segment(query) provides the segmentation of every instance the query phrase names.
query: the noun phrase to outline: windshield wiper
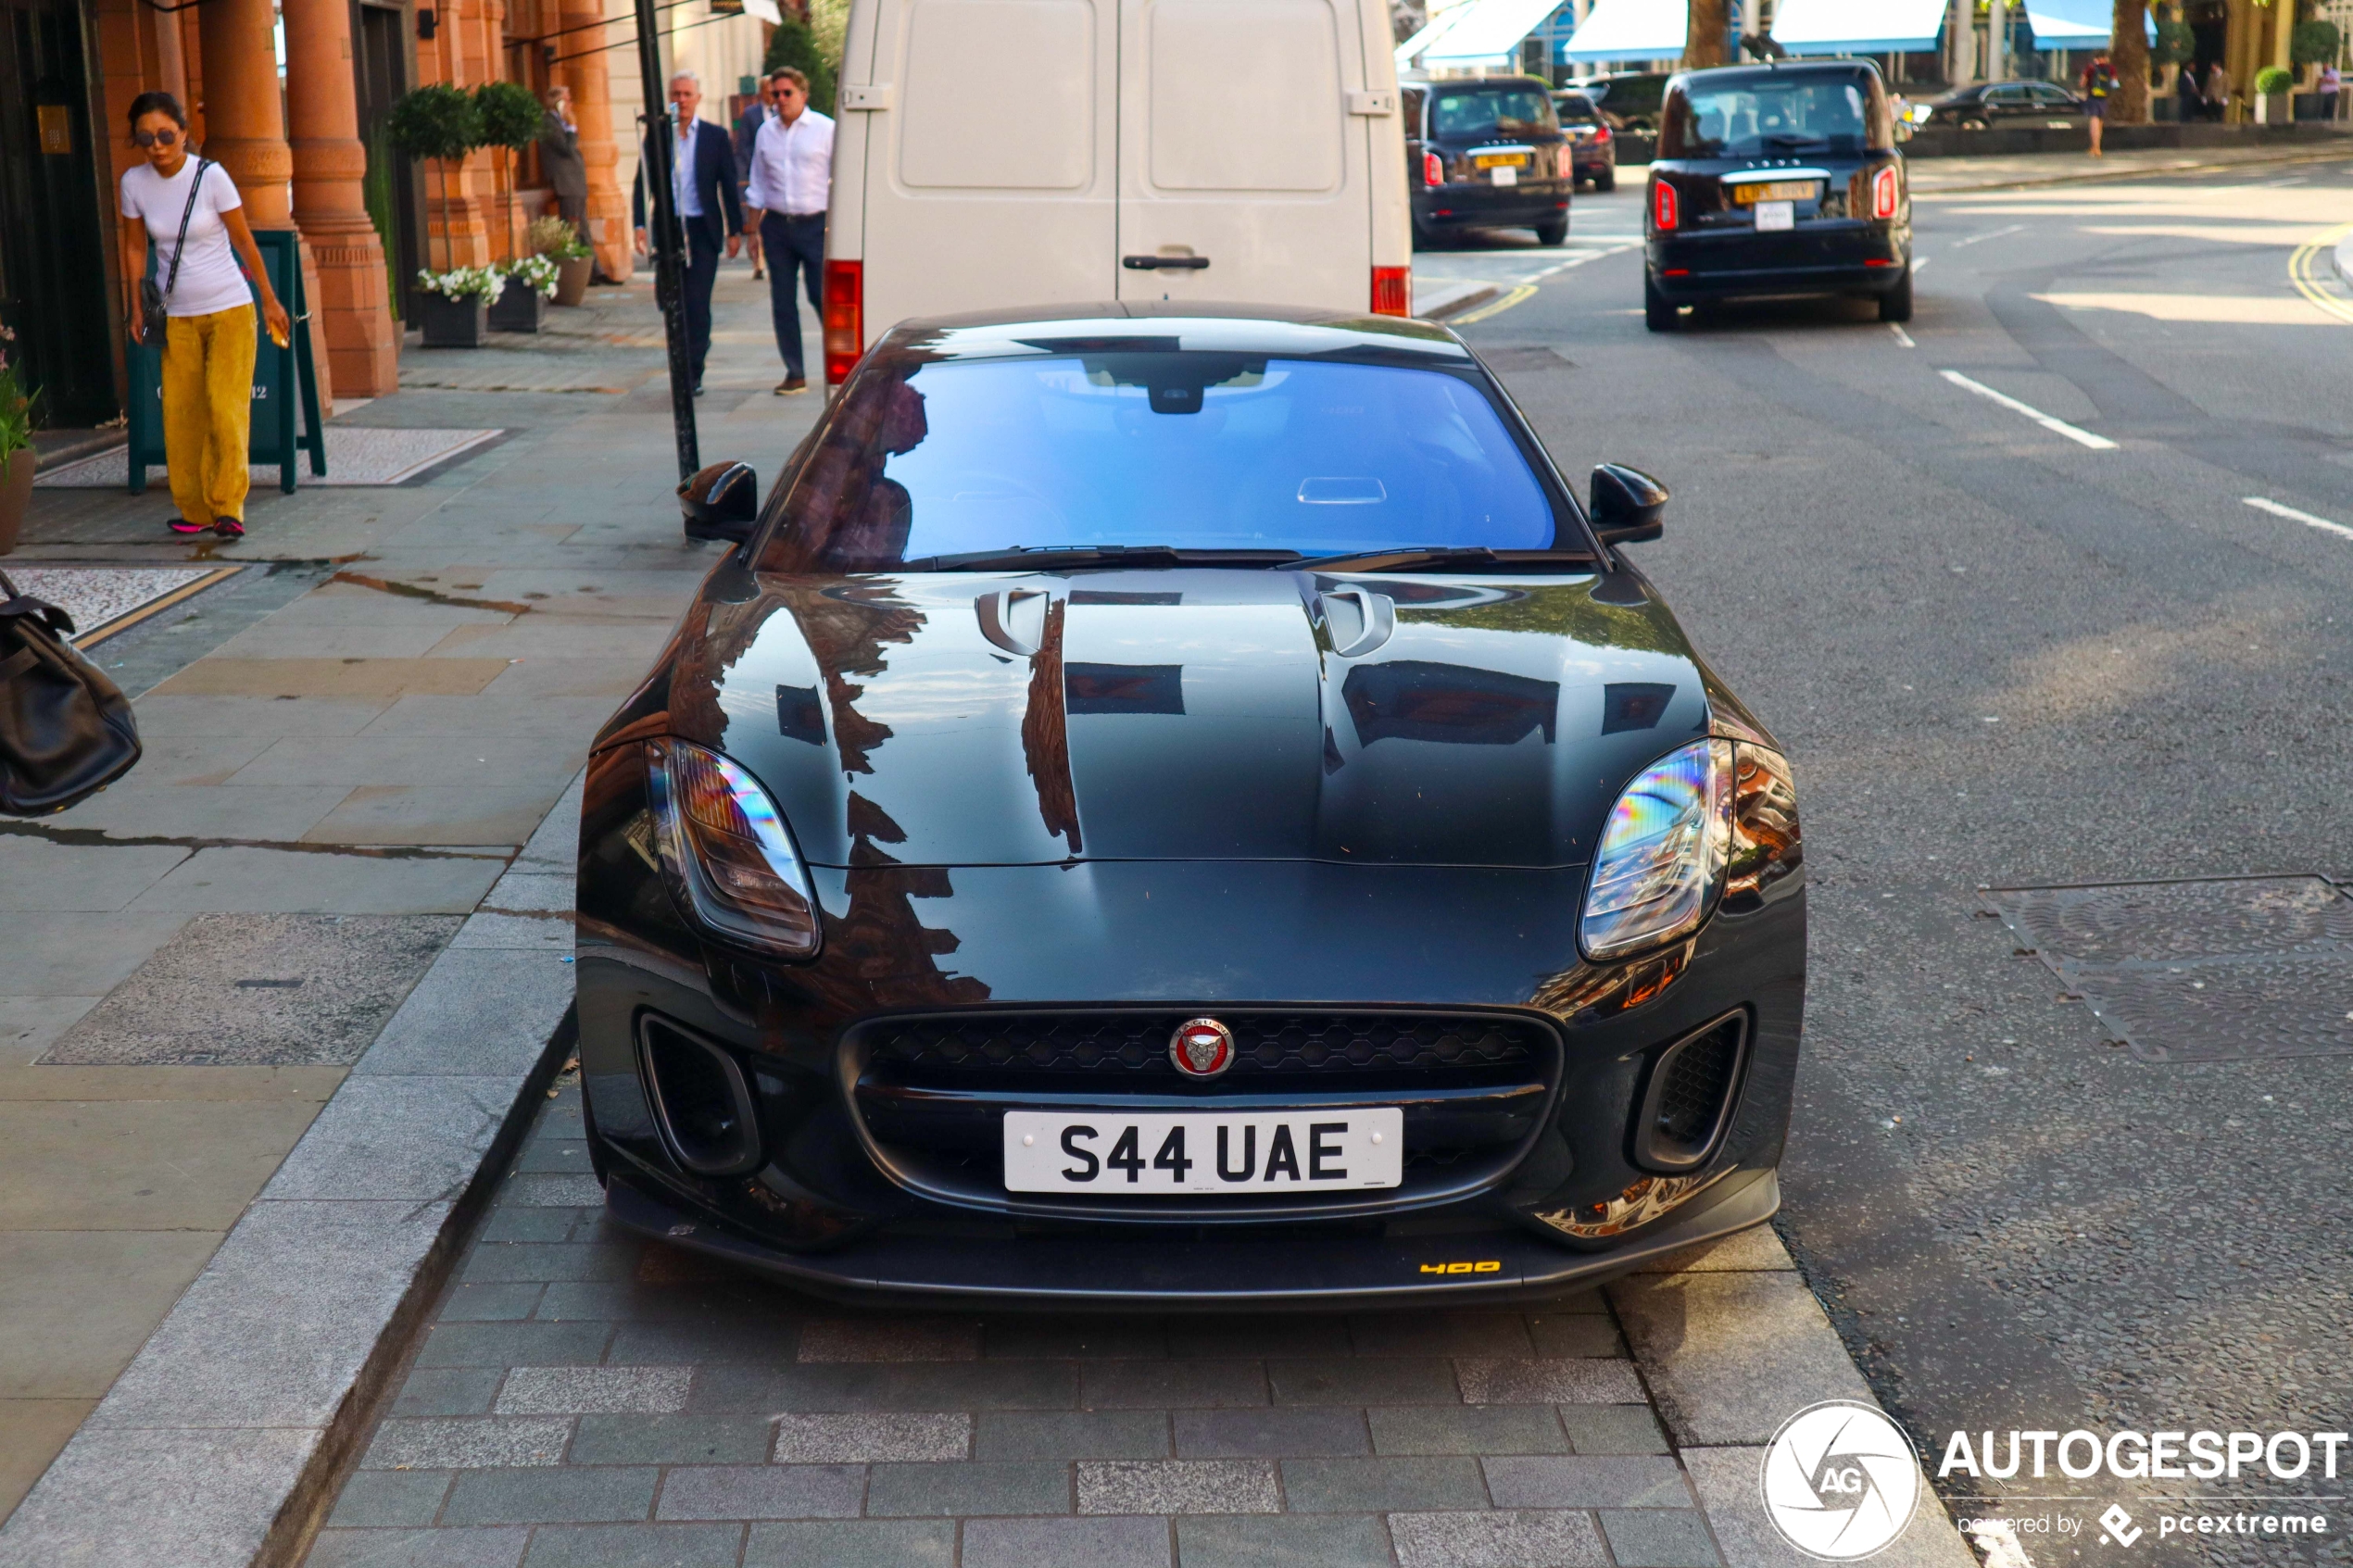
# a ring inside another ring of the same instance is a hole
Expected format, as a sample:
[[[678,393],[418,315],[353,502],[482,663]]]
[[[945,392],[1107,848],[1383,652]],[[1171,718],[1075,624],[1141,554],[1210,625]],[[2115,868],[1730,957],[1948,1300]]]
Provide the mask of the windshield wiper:
[[[1568,566],[1590,567],[1594,558],[1585,552],[1571,550],[1497,550],[1483,546],[1447,546],[1443,547],[1403,547],[1305,558],[1295,563],[1299,568],[1316,571],[1365,572],[1465,570],[1513,572],[1541,571]]]
[[[995,550],[936,556],[904,561],[899,570],[916,571],[971,571],[1013,570],[1052,571],[1092,567],[1168,568],[1192,566],[1255,568],[1290,565],[1301,558],[1296,551],[1255,549],[1189,549],[1162,545],[1081,546],[1014,546]]]

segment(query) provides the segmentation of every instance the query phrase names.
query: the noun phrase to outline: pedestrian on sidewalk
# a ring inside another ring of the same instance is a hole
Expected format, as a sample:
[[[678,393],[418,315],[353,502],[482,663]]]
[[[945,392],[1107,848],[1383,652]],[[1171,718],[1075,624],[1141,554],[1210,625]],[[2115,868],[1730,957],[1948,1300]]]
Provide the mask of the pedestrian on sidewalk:
[[[2119,84],[2106,51],[2097,51],[2082,71],[2081,80],[2087,120],[2090,157],[2103,157],[2103,137],[2105,112],[2109,98]]]
[[[2317,79],[2317,90],[2321,107],[2321,119],[2325,122],[2333,122],[2336,118],[2342,82],[2340,71],[2334,62],[2324,65]]]
[[[761,128],[756,140],[746,199],[759,227],[768,258],[774,330],[786,374],[774,390],[779,396],[804,392],[807,385],[795,271],[805,269],[807,298],[823,316],[822,278],[835,120],[809,107],[807,77],[788,66],[772,74],[769,82],[776,116]]]
[[[755,94],[737,119],[733,132],[733,145],[740,194],[748,184],[755,140],[761,128],[774,116],[772,79],[762,79]],[[747,217],[744,239],[755,281],[764,277],[763,249],[756,218]]]
[[[684,282],[684,305],[695,395],[700,395],[711,333],[711,300],[722,248],[729,259],[739,253],[743,222],[731,144],[726,129],[698,118],[703,92],[697,72],[680,69],[670,81],[673,199],[690,252]],[[632,194],[635,245],[640,255],[648,253],[646,178],[653,149],[649,143]]]
[[[2225,120],[2230,107],[2233,83],[2230,76],[2221,61],[2218,59],[2212,64],[2205,80],[2203,90],[2208,119],[2219,123]]]
[[[2198,71],[2195,61],[2183,64],[2178,72],[2175,89],[2177,103],[2177,122],[2186,124],[2204,118],[2206,104],[2198,86]]]
[[[146,91],[133,99],[128,113],[132,141],[146,159],[126,170],[120,181],[120,213],[128,221],[127,254],[143,257],[151,236],[157,248],[157,278],[166,319],[160,384],[168,478],[178,514],[169,525],[175,533],[241,537],[248,488],[251,399],[258,345],[253,290],[274,343],[287,343],[290,321],[272,287],[232,178],[216,162],[190,156],[185,112],[170,94]],[[132,339],[145,340],[147,326],[144,305],[134,293],[131,314]]]
[[[545,96],[545,111],[539,143],[542,163],[556,200],[559,217],[572,226],[578,240],[586,242],[585,207],[587,194],[585,161],[579,148],[569,88],[560,84],[549,87]]]

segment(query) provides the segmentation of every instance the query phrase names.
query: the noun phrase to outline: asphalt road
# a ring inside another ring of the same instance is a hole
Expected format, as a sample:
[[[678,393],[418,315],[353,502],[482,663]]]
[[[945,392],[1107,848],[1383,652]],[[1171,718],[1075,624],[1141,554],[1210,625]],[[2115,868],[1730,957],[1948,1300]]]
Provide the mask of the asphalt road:
[[[2353,536],[2247,505],[2251,496],[2353,528],[2353,302],[2332,282],[2316,304],[2289,276],[2296,247],[2353,220],[2353,163],[1957,195],[1918,204],[1918,318],[1900,334],[1857,301],[1721,307],[1665,336],[1645,332],[1640,310],[1640,182],[1577,201],[1570,246],[1543,252],[1522,233],[1416,257],[1425,274],[1494,278],[1508,290],[1461,330],[1498,364],[1566,470],[1617,459],[1654,471],[1675,491],[1665,541],[1637,549],[1701,647],[1785,743],[1797,766],[1813,890],[1812,1009],[1780,1224],[1882,1397],[1932,1449],[1955,1428],[2345,1429],[2353,1408],[2352,1052],[2192,1064],[2138,1060],[1999,921],[1979,916],[1981,888],[2302,872],[2353,879]],[[2353,1561],[2342,1534],[2319,1546],[2199,1543],[2214,1562]],[[2109,445],[2089,445],[1940,374],[1947,370]],[[2030,1541],[2037,1564],[2106,1551]],[[2269,1487],[2272,1494],[2346,1496],[2344,1480]]]

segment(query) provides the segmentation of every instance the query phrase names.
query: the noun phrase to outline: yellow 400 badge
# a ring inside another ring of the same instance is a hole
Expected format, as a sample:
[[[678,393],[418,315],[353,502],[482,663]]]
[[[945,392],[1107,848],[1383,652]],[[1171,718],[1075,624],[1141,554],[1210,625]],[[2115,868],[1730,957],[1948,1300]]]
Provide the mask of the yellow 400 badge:
[[[1418,1273],[1438,1275],[1489,1273],[1500,1272],[1502,1265],[1500,1259],[1471,1261],[1456,1261],[1441,1263],[1423,1263],[1418,1266]]]

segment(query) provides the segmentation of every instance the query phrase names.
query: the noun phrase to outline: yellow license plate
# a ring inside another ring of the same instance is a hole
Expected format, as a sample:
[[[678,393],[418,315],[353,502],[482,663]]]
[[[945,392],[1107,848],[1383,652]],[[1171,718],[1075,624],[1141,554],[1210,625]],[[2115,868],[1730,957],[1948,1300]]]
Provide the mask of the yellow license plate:
[[[1812,199],[1816,194],[1816,182],[1811,181],[1798,181],[1755,184],[1740,184],[1732,187],[1731,199],[1735,205],[1751,205],[1762,201],[1796,201]]]
[[[1501,167],[1524,168],[1528,165],[1527,154],[1480,154],[1474,157],[1474,167],[1479,169],[1486,169]]]

